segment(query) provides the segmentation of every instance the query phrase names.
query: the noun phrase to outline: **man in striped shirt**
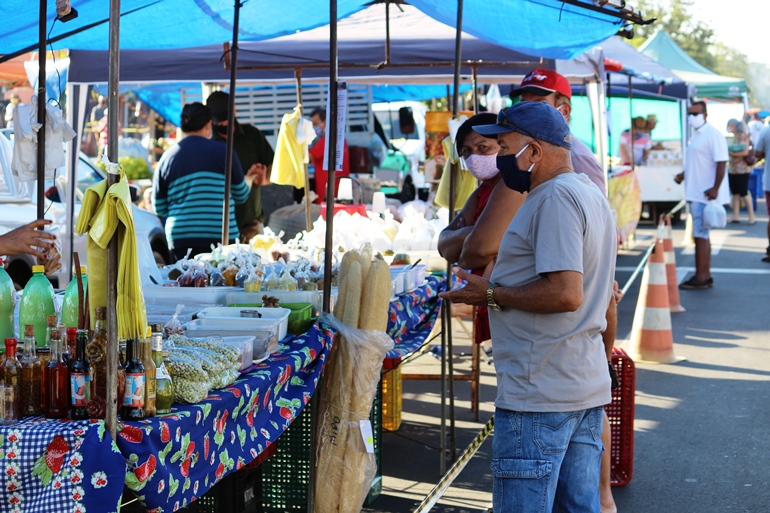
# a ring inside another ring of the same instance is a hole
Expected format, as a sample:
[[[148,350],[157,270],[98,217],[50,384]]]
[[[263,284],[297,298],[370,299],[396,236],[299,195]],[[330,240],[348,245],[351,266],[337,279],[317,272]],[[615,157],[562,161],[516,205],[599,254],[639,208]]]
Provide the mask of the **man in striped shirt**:
[[[212,115],[209,109],[199,102],[184,105],[181,120],[181,128],[184,135],[182,140],[163,154],[154,177],[153,192],[153,202],[157,215],[165,219],[165,232],[174,260],[184,257],[190,248],[193,255],[210,251],[211,245],[221,241],[222,225],[222,205],[225,189],[226,144],[210,139],[212,132]],[[248,199],[249,191],[238,158],[234,153],[232,167],[231,198],[229,218],[229,242],[233,243],[238,240],[239,232],[235,216],[235,204],[242,204]]]

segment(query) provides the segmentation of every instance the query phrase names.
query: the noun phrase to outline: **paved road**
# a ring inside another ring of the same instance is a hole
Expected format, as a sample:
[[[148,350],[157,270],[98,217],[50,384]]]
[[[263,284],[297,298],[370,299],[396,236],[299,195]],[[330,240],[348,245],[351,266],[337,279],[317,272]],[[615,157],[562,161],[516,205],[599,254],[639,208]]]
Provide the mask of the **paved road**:
[[[756,225],[730,225],[714,234],[713,262],[715,287],[704,291],[681,291],[681,302],[688,312],[672,315],[675,353],[687,360],[674,365],[637,364],[637,384],[633,481],[628,486],[613,489],[620,513],[709,513],[740,512],[763,513],[770,511],[770,466],[765,463],[770,452],[770,407],[770,317],[767,313],[770,300],[770,265],[760,261],[766,246],[766,218],[762,217]],[[411,512],[439,478],[438,457],[439,382],[433,381],[404,381],[404,425],[397,432],[384,435],[384,493],[365,512]],[[432,512],[484,512],[491,501],[490,438]],[[458,447],[464,448],[492,414],[495,389],[493,367],[482,364],[482,420],[476,423],[468,410],[468,384],[457,383],[457,419]],[[623,285],[651,240],[653,229],[642,227],[636,247],[619,254],[617,279]],[[638,294],[638,279],[619,306],[618,346],[627,345]],[[694,264],[691,248],[682,246],[683,225],[673,232],[680,282]],[[410,372],[438,372],[437,360],[427,355],[410,364]],[[468,349],[455,326],[458,343],[455,354]],[[455,357],[459,368],[467,367],[468,357]],[[758,209],[764,214],[764,203]]]

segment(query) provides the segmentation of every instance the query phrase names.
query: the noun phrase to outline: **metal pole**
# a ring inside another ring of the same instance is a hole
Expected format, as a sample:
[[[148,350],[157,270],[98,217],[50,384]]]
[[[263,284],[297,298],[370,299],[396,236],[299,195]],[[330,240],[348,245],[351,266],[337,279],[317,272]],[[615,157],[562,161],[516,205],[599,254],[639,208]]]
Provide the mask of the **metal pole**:
[[[107,336],[107,353],[106,360],[107,374],[106,425],[114,439],[116,435],[117,413],[118,409],[117,399],[117,375],[116,371],[119,363],[118,354],[118,332],[116,306],[117,298],[118,249],[116,232],[110,241],[107,250],[107,314],[106,318]],[[109,46],[108,107],[108,159],[112,162],[118,162],[119,81],[120,53],[120,0],[110,0]],[[120,175],[107,173],[108,188],[119,181]]]
[[[478,84],[477,69],[474,65],[472,68],[472,76],[473,98],[474,114],[479,114],[479,93]]]
[[[312,225],[311,206],[309,194],[310,194],[308,164],[304,162],[304,182],[305,204],[306,228],[308,232],[312,230]],[[303,110],[302,83],[302,68],[295,68],[295,78],[297,102],[300,107],[300,114]]]
[[[612,124],[611,119],[612,114],[611,103],[611,73],[608,72],[606,75],[607,81],[607,110],[608,116],[607,116],[609,125],[608,134],[608,141],[607,156],[610,160],[612,155],[612,132],[611,128]]]
[[[233,41],[230,51],[231,66],[230,67],[230,79],[228,107],[228,116],[226,150],[225,191],[223,203],[222,224],[222,244],[226,246],[229,242],[230,198],[232,179],[232,170],[234,146],[235,110],[235,96],[237,64],[239,20],[239,16],[241,4],[240,0],[235,0],[234,5]]]
[[[326,206],[326,227],[324,273],[323,312],[330,312],[332,261],[334,202],[334,195],[336,179],[337,114],[338,106],[338,54],[337,31],[337,0],[330,0],[330,79],[328,92],[329,96],[329,110],[327,114],[326,135],[328,147]]]
[[[454,385],[453,350],[453,337],[451,323],[451,303],[446,300],[448,321],[447,340],[447,351],[446,356],[448,364],[448,381],[449,387],[450,453],[452,463],[456,460],[455,402]],[[452,104],[453,119],[457,117],[458,113],[459,94],[461,63],[462,23],[463,0],[458,0],[456,30],[455,55],[454,86]],[[455,205],[455,186],[457,174],[459,170],[459,162],[454,162],[451,167],[449,200],[450,218],[454,217]],[[447,269],[450,274],[452,269]]]
[[[633,113],[632,94],[632,78],[629,74],[628,79],[628,95],[629,105],[630,127],[629,132],[630,146],[630,150],[629,148],[631,162],[631,166],[634,171],[636,167],[634,151],[635,149],[635,142],[634,138],[635,134],[633,119],[634,119]]]
[[[47,0],[40,0],[39,27],[39,63],[37,97],[38,121],[40,128],[37,133],[38,140],[37,155],[37,219],[43,219],[45,211],[45,144],[46,92],[46,62],[47,58],[46,45],[47,5]]]

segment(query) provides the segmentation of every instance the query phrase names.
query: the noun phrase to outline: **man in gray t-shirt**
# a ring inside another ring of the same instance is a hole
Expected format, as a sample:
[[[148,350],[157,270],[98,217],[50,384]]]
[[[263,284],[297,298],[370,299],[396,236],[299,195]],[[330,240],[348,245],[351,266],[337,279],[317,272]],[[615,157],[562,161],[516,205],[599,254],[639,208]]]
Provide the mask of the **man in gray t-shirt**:
[[[469,282],[463,289],[441,295],[453,302],[488,305],[498,384],[493,447],[494,511],[539,511],[546,500],[545,511],[599,511],[599,466],[601,455],[602,405],[610,402],[610,381],[601,334],[606,327],[605,317],[612,296],[616,246],[615,225],[606,200],[585,176],[575,174],[570,163],[571,134],[559,111],[543,102],[522,102],[500,112],[497,124],[473,128],[484,135],[497,134],[501,148],[497,165],[507,186],[529,194],[503,237],[491,282],[456,270],[457,275]]]

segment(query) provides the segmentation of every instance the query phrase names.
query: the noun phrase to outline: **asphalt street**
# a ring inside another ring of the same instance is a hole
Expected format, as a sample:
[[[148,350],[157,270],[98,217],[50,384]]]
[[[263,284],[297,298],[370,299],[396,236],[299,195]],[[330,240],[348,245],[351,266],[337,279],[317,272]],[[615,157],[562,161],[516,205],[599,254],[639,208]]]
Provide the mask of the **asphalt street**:
[[[770,318],[768,311],[770,276],[770,264],[760,262],[767,246],[765,204],[760,201],[758,222],[750,227],[745,221],[713,232],[712,271],[715,282],[713,289],[681,292],[681,303],[688,311],[672,315],[674,353],[686,359],[674,365],[637,364],[632,481],[626,486],[613,489],[619,513],[698,513],[746,512],[763,513],[770,511],[770,467],[765,463],[770,450],[768,402],[770,398]],[[372,512],[412,512],[439,479],[440,381],[409,380],[403,382],[403,424],[397,431],[383,434],[383,493],[363,511]],[[486,512],[491,503],[491,435],[431,512]],[[469,409],[469,383],[455,382],[457,455],[464,449],[492,415],[495,384],[493,366],[482,361],[480,421],[476,421]],[[635,241],[619,253],[616,277],[622,287],[652,241],[654,227],[641,225]],[[626,348],[628,344],[639,290],[640,275],[619,306],[618,346]],[[679,281],[686,279],[694,266],[693,247],[683,244],[684,222],[674,226],[674,240]],[[459,373],[470,368],[470,342],[456,320],[454,361]],[[439,360],[427,353],[405,366],[409,373],[440,373]]]

